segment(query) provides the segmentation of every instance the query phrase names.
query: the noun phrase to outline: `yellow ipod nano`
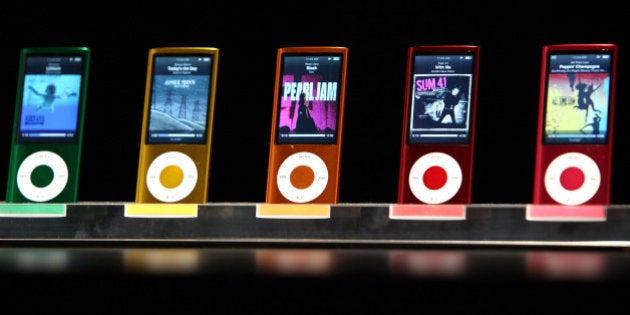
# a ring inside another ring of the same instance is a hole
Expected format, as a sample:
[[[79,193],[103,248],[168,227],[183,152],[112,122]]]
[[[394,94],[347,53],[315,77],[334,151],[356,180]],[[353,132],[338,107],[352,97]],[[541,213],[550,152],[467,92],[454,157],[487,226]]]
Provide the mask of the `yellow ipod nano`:
[[[217,48],[197,47],[167,47],[150,49],[148,62],[143,119],[136,194],[136,203],[205,203],[207,199],[207,186],[209,175],[213,119],[219,51]]]

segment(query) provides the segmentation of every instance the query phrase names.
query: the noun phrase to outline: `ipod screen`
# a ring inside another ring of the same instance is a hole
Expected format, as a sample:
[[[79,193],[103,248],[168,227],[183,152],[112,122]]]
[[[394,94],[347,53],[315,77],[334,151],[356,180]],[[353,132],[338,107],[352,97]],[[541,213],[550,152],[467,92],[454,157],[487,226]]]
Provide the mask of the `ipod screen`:
[[[208,117],[208,106],[210,94],[212,57],[205,55],[159,55],[155,54],[153,62],[153,70],[151,80],[150,111],[146,143],[151,144],[206,144],[206,132]]]
[[[78,121],[81,88],[82,72],[85,59],[81,56],[71,56],[29,56],[25,57],[24,73],[20,111],[20,120],[19,131],[17,141],[23,143],[70,143],[76,141],[76,133]]]
[[[544,144],[603,144],[607,142],[607,136],[609,115],[611,54],[591,52],[579,53],[553,53],[548,54],[547,78],[545,102]]]
[[[281,84],[279,94],[276,133],[276,144],[335,144],[337,140],[338,109],[341,87],[340,83],[343,59],[341,54],[287,54],[283,55],[281,62]]]
[[[415,54],[413,58],[413,72],[409,81],[411,85],[410,106],[410,116],[408,130],[408,144],[465,144],[469,142],[472,86],[474,63],[474,54]]]

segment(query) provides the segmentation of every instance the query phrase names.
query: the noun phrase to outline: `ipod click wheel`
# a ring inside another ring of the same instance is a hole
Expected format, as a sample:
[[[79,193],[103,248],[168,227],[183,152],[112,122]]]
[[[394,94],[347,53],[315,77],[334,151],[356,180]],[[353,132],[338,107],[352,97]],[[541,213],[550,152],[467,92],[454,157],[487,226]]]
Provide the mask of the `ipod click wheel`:
[[[454,158],[447,154],[439,152],[433,152],[424,155],[417,159],[411,168],[409,175],[409,186],[414,196],[419,200],[428,204],[438,204],[446,202],[455,196],[459,190],[462,184],[462,171],[460,166]]]
[[[194,189],[198,179],[198,172],[194,161],[187,155],[183,153],[175,151],[169,151],[162,154],[155,158],[150,165],[146,174],[146,184],[149,191],[153,197],[162,202],[177,202],[187,197]]]
[[[561,204],[570,206],[575,205],[579,205],[588,201],[596,194],[600,186],[601,180],[601,174],[598,166],[595,161],[585,154],[574,152],[570,152],[558,156],[551,162],[546,170],[544,178],[545,187],[547,192],[553,200]]]
[[[280,166],[277,173],[276,182],[280,193],[288,200],[295,203],[306,203],[315,199],[323,193],[328,182],[328,170],[324,161],[318,156],[309,152],[299,152],[291,155],[284,160]]]
[[[17,174],[17,187],[24,197],[34,202],[46,202],[58,196],[64,189],[68,181],[68,169],[66,164],[62,158],[56,153],[49,151],[39,151],[31,154],[23,160],[19,167]]]

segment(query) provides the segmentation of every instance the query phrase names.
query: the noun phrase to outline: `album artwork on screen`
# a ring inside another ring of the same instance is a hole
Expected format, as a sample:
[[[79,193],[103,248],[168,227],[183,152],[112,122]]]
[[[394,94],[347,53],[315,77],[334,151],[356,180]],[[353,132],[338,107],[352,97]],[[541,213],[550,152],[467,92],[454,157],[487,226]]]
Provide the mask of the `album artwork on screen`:
[[[556,53],[548,55],[547,85],[546,90],[545,107],[544,144],[603,144],[607,142],[609,112],[610,69],[612,55],[603,53]]]
[[[417,54],[413,56],[414,65],[411,80],[410,110],[411,116],[409,123],[408,144],[464,144],[469,142],[472,86],[474,63],[474,56],[470,54]]]
[[[287,54],[282,57],[281,64],[281,73],[279,91],[276,133],[276,144],[335,144],[337,140],[338,115],[340,91],[340,83],[343,59],[341,54]]]
[[[210,88],[212,57],[206,55],[192,56],[155,55],[153,62],[153,69],[151,87],[149,122],[146,143],[151,144],[206,144],[206,131],[208,119],[208,107]]]
[[[28,56],[25,60],[20,112],[20,122],[17,142],[28,143],[67,143],[76,141],[76,135],[79,113],[82,73],[84,58],[80,56]]]

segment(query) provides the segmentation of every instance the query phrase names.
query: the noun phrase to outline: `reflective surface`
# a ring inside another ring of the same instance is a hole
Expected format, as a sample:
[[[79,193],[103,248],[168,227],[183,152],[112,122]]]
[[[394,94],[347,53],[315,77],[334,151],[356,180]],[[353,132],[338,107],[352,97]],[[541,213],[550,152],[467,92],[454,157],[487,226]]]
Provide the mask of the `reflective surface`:
[[[101,247],[96,244],[78,247],[35,247],[25,246],[0,248],[0,273],[3,280],[2,294],[12,302],[30,306],[64,300],[69,309],[79,308],[77,302],[90,303],[108,311],[151,310],[223,310],[232,311],[263,310],[284,311],[317,310],[327,312],[356,311],[437,311],[441,312],[504,311],[511,313],[539,313],[545,310],[560,310],[600,311],[618,303],[630,287],[630,254],[624,250],[489,248],[311,248],[237,247],[233,248],[209,247]]]
[[[630,279],[630,253],[621,250],[607,249],[594,250],[578,249],[566,249],[478,248],[474,249],[446,248],[428,248],[420,249],[398,248],[384,249],[362,248],[216,248],[162,247],[158,248],[130,247],[110,248],[97,245],[93,247],[72,247],[68,248],[23,246],[0,248],[0,272],[22,274],[103,274],[107,273],[130,275],[219,275],[227,274],[253,276],[330,278],[352,275],[364,275],[394,278],[441,279],[475,279],[482,278],[488,281],[501,280],[504,275],[511,279],[522,279],[548,281],[603,282]],[[500,269],[506,272],[502,276]]]

